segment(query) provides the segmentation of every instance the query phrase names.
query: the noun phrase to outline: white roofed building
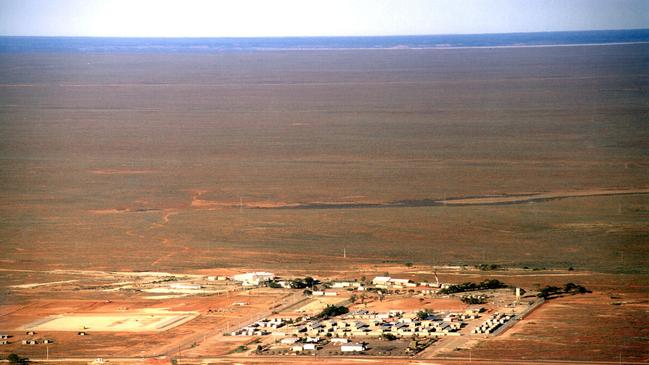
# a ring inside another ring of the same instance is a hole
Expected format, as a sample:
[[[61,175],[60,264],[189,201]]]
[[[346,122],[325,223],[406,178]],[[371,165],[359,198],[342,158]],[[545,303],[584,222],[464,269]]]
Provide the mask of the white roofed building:
[[[272,273],[268,272],[253,272],[249,273],[238,274],[233,276],[233,280],[241,283],[246,286],[256,286],[263,282],[265,282],[273,279],[276,276]]]
[[[295,337],[287,337],[289,338],[284,338],[280,340],[280,343],[283,344],[287,344],[291,345],[294,344],[299,341],[299,338]]]
[[[361,352],[366,350],[366,348],[364,344],[360,344],[356,343],[357,344],[342,344],[340,348],[342,352]]]
[[[401,279],[391,278],[389,281],[389,285],[399,287],[408,287],[406,286],[412,287],[416,287],[416,283],[408,279]]]
[[[377,285],[387,285],[387,284],[391,279],[391,277],[385,276],[377,276],[372,280],[372,284]]]

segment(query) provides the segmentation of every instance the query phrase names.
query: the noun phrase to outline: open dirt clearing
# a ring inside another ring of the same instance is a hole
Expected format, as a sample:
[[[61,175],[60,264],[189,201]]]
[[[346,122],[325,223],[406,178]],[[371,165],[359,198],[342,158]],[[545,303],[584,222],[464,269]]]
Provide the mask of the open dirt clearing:
[[[233,269],[316,272],[356,269],[362,265],[464,265],[489,264],[542,270],[535,276],[498,277],[511,284],[548,285],[574,281],[598,292],[604,287],[625,302],[647,295],[649,194],[625,193],[647,188],[649,173],[647,117],[649,110],[649,44],[620,46],[500,49],[280,52],[229,52],[210,54],[138,54],[120,53],[0,54],[0,156],[0,244],[2,248],[2,319],[3,331],[62,313],[117,313],[114,307],[164,306],[177,311],[201,311],[200,317],[163,332],[98,332],[80,339],[74,332],[43,332],[57,341],[49,350],[72,356],[148,354],[151,349],[172,350],[171,338],[191,340],[204,330],[233,326],[260,311],[270,311],[282,298],[245,296],[219,298],[198,296],[152,300],[135,287],[111,292],[95,291],[107,273],[117,281],[138,281],[132,275],[124,277],[116,271],[144,273],[139,281],[163,280],[166,272]],[[484,357],[502,358],[503,347],[511,356],[545,358],[551,353],[581,359],[624,359],[646,359],[646,311],[642,304],[611,304],[605,297],[562,302],[543,325],[532,325],[491,349],[480,348]],[[23,288],[5,286],[76,279],[97,274],[91,289],[74,283]],[[543,276],[546,267],[581,272],[611,272],[605,281],[588,276]],[[43,347],[22,346],[19,342],[0,347],[3,357],[14,351],[42,357]],[[257,209],[298,202],[315,208],[351,205],[356,209]],[[551,201],[510,204],[552,192]],[[10,270],[55,270],[56,277]],[[400,202],[400,206],[365,209],[382,202]],[[616,309],[615,317],[596,317]],[[560,199],[578,193],[579,199]]]
[[[35,321],[20,328],[20,330],[37,331],[88,331],[111,332],[143,332],[164,331],[187,322],[199,315],[195,312],[175,313],[162,310],[144,310],[125,313],[104,313],[58,315]]]

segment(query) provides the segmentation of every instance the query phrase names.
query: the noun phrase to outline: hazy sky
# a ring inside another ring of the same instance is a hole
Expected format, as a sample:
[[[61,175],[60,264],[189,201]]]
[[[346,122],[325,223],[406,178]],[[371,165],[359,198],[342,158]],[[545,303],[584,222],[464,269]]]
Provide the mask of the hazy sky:
[[[136,36],[189,37],[354,35],[376,35],[524,32],[542,31],[649,28],[649,0],[220,0],[0,0],[0,35]]]

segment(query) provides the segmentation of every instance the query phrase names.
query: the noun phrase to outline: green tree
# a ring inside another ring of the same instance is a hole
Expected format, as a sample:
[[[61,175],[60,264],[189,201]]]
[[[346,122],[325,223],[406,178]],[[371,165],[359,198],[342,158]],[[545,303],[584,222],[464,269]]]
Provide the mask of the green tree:
[[[569,282],[571,283],[566,283],[564,287],[564,292],[568,293],[579,294],[589,293],[590,291],[584,287],[580,285]]]
[[[554,286],[547,286],[543,288],[542,288],[538,294],[536,295],[539,297],[546,299],[553,295],[561,293],[561,288]]]
[[[297,278],[299,279],[294,279],[289,282],[290,287],[294,289],[303,289],[307,287],[306,282],[305,284],[304,280]]]
[[[489,289],[494,289],[503,288],[507,287],[507,285],[500,281],[496,279],[492,279],[490,280],[486,280],[482,282],[479,286],[482,288]]]
[[[298,278],[294,279],[289,282],[290,287],[294,289],[303,289],[308,287],[312,287],[315,285],[320,283],[319,281],[311,277],[305,277],[304,279],[300,278]]]
[[[311,277],[307,276],[306,278],[305,276],[304,283],[309,287],[311,287],[316,284],[319,283],[318,281]]]
[[[577,285],[571,282],[565,284],[564,289],[565,292],[569,292],[575,290],[577,287]]]
[[[317,317],[320,318],[328,318],[348,313],[349,309],[345,306],[327,305]]]
[[[496,279],[488,279],[476,284],[472,282],[466,282],[461,284],[451,285],[439,291],[440,294],[451,294],[469,291],[492,289],[506,288],[508,286],[506,284]]]

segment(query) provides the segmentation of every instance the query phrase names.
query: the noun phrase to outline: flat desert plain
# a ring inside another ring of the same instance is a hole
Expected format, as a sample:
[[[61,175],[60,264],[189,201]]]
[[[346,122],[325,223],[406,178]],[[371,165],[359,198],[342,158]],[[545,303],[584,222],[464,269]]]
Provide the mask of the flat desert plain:
[[[534,313],[531,322],[555,323],[558,328],[536,331],[530,322],[507,337],[475,347],[472,355],[497,359],[507,347],[506,359],[561,358],[570,350],[569,359],[618,361],[621,353],[636,361],[649,361],[648,339],[649,248],[649,44],[626,45],[484,49],[223,52],[219,53],[1,53],[0,63],[0,303],[8,307],[31,303],[30,291],[9,289],[9,285],[78,280],[75,274],[47,276],[52,270],[161,271],[192,273],[215,269],[238,271],[255,269],[310,273],[352,273],[377,265],[474,265],[483,263],[541,271],[528,284],[564,283],[563,278],[542,275],[550,270],[572,268],[573,279],[596,291],[590,296],[560,299]],[[565,346],[573,335],[563,315],[585,334],[576,345]],[[631,298],[632,305],[612,305],[610,297]],[[606,344],[606,335],[625,339]],[[48,298],[42,286],[33,292]],[[517,281],[500,272],[505,283]]]

